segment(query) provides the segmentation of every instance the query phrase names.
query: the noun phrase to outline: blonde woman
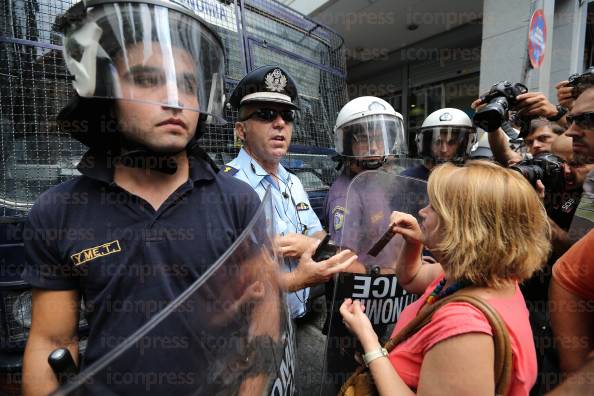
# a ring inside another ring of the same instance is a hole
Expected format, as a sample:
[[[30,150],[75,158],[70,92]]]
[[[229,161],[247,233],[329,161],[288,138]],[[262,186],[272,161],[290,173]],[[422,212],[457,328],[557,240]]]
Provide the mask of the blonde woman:
[[[550,231],[545,211],[535,191],[519,173],[485,161],[472,161],[462,168],[446,163],[433,171],[428,182],[429,205],[418,212],[423,220],[421,225],[409,214],[394,212],[391,217],[393,230],[405,239],[405,246],[398,258],[395,270],[400,282],[406,291],[423,295],[402,312],[393,335],[434,302],[463,288],[463,293],[483,298],[497,311],[509,330],[513,356],[509,395],[527,395],[536,380],[537,370],[535,351],[526,304],[517,284],[532,275],[546,259],[550,250],[549,237]],[[449,303],[435,312],[430,323],[399,345],[387,356],[383,354],[377,337],[359,302],[348,299],[341,305],[340,311],[348,328],[359,338],[367,358],[370,370],[380,395],[492,395],[494,391],[494,350],[491,327],[483,314],[471,305],[460,302]],[[431,251],[440,264],[420,264],[423,245]]]

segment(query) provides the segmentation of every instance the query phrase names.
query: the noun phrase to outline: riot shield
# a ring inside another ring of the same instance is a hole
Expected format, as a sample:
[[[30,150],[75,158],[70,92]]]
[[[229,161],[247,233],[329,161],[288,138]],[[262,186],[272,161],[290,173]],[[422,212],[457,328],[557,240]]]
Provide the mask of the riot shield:
[[[360,261],[370,270],[375,267],[380,267],[384,273],[393,267],[394,259],[400,250],[403,240],[401,236],[395,236],[387,241],[386,245],[377,253],[372,252],[372,248],[384,235],[389,228],[390,214],[394,211],[408,213],[418,218],[418,211],[427,205],[426,182],[416,179],[397,175],[385,168],[375,171],[368,171],[358,174],[350,183],[347,192],[343,230],[341,241],[336,241],[341,248],[349,248],[357,253]]]
[[[180,295],[129,337],[114,348],[112,352],[90,366],[54,394],[59,395],[138,395],[147,393],[161,395],[279,395],[292,394],[294,389],[294,337],[284,295],[279,284],[279,261],[273,246],[272,203],[268,192],[251,224],[215,264]]]
[[[367,306],[365,310],[382,342],[387,339],[403,308],[417,299],[416,295],[409,294],[400,286],[394,272],[394,264],[404,244],[402,236],[389,234],[390,215],[393,211],[406,212],[418,218],[418,211],[428,204],[426,181],[400,176],[388,166],[375,171],[367,171],[357,175],[348,186],[341,241],[335,241],[341,249],[348,248],[357,253],[359,261],[365,265],[368,274],[353,274],[343,273],[334,278],[331,292],[327,293],[329,301],[329,318],[327,322],[327,334],[325,372],[321,395],[333,395],[337,393],[341,385],[360,363],[356,359],[356,354],[360,348],[356,339],[346,329],[338,309],[346,297],[362,301]]]

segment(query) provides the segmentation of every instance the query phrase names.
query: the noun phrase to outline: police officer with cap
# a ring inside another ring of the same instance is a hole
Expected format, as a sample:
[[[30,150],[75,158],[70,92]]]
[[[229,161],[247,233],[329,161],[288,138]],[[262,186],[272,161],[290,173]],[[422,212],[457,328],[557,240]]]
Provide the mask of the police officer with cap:
[[[177,297],[200,277],[233,243],[250,222],[260,204],[258,197],[248,186],[216,170],[196,142],[205,123],[220,120],[223,101],[224,52],[219,38],[193,11],[169,1],[138,1],[91,0],[73,5],[61,22],[64,33],[64,57],[68,70],[74,77],[75,96],[58,117],[61,128],[90,148],[78,166],[81,175],[52,188],[40,196],[30,212],[25,231],[26,263],[22,278],[33,286],[33,311],[32,324],[24,358],[23,381],[25,395],[49,394],[58,385],[47,363],[49,352],[60,346],[67,346],[78,361],[77,329],[81,296],[85,302],[85,314],[90,330],[82,368],[92,365],[151,318],[156,312]],[[146,358],[133,368],[136,373],[160,373],[180,368],[197,357],[178,349],[174,355],[155,346],[159,359]],[[182,326],[167,324],[158,329],[167,337],[178,334]],[[108,387],[116,393],[130,394],[123,384],[114,382]],[[159,393],[169,385],[164,379],[151,390]],[[133,310],[117,309],[125,303],[133,303]],[[210,224],[209,235],[205,234],[205,224]],[[199,384],[186,384],[197,390]]]
[[[459,109],[451,108],[442,108],[430,114],[424,121],[415,138],[418,154],[424,159],[424,163],[407,169],[400,174],[424,180],[428,180],[431,169],[435,166],[445,162],[450,162],[462,164],[467,160],[476,141],[476,130],[467,114]]]
[[[238,119],[235,124],[235,133],[242,143],[242,147],[237,157],[226,165],[224,172],[248,183],[262,198],[269,187],[272,191],[275,228],[280,237],[278,241],[280,252],[284,257],[284,283],[288,293],[288,303],[292,317],[297,323],[297,357],[305,352],[305,343],[311,343],[313,339],[301,336],[314,318],[314,312],[307,307],[311,286],[325,282],[334,274],[348,267],[355,258],[345,259],[351,252],[345,251],[327,260],[318,263],[311,260],[311,254],[321,238],[325,235],[320,222],[312,208],[302,184],[298,177],[288,171],[281,163],[288,151],[293,131],[298,94],[295,82],[285,70],[278,66],[263,66],[250,72],[238,83],[229,100],[230,105],[238,111]],[[304,370],[314,364],[302,364]]]

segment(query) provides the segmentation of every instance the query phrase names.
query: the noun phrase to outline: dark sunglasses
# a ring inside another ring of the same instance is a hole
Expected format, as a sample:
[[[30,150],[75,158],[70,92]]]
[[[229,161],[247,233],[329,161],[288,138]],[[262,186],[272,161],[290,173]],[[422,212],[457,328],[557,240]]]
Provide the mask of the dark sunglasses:
[[[594,129],[594,112],[586,112],[582,113],[573,115],[569,114],[566,117],[568,124],[571,125],[575,122],[578,127],[586,129]]]
[[[283,110],[279,111],[274,109],[262,108],[248,115],[241,120],[244,121],[254,117],[262,121],[269,122],[273,121],[280,115],[282,119],[286,122],[293,122],[295,119],[295,110]]]

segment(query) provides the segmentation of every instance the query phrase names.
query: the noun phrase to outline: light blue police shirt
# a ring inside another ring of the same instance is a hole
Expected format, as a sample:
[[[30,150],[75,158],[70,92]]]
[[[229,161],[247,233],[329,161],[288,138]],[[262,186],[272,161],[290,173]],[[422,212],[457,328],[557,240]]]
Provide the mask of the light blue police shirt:
[[[262,200],[267,189],[271,186],[274,215],[275,232],[280,235],[286,235],[290,233],[304,233],[310,236],[315,233],[322,230],[321,224],[312,208],[307,195],[299,178],[289,172],[279,163],[278,167],[277,176],[279,180],[278,185],[274,181],[273,177],[269,174],[242,148],[236,158],[226,165],[232,169],[225,168],[224,172],[234,172],[233,176],[249,184],[257,193]],[[306,303],[309,293],[309,287],[295,292],[288,293],[288,302],[292,318],[298,318],[306,313]],[[284,266],[286,271],[290,271],[297,266],[297,260],[290,258],[284,258]]]

